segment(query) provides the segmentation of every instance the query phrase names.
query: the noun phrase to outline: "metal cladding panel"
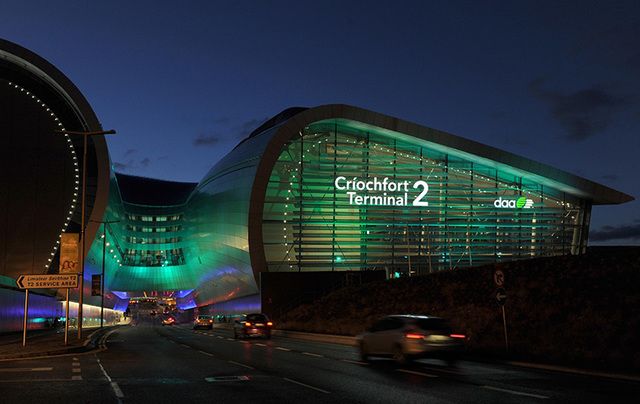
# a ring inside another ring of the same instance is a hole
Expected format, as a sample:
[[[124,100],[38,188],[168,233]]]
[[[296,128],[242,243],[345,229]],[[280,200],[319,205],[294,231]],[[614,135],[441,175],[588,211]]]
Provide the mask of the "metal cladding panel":
[[[186,215],[189,221],[188,228],[191,257],[190,262],[197,274],[197,287],[193,294],[198,305],[202,305],[229,300],[258,293],[258,287],[249,255],[248,222],[252,191],[256,170],[265,148],[276,128],[272,128],[239,144],[233,151],[212,168],[200,183],[187,203]]]

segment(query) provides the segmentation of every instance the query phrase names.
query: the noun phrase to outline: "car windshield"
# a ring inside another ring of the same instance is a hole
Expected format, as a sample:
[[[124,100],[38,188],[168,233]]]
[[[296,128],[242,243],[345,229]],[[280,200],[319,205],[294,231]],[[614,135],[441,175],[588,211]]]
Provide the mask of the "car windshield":
[[[248,314],[246,317],[246,321],[255,322],[264,322],[268,321],[265,315],[261,314]]]
[[[421,329],[426,330],[435,330],[449,332],[450,328],[451,328],[446,320],[438,318],[429,318],[427,319],[419,319],[415,322]]]

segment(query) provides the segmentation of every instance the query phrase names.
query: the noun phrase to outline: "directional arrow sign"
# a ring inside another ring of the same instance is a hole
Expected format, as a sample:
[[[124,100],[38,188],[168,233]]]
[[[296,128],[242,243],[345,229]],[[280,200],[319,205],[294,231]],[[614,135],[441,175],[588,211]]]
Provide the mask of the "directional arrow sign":
[[[58,289],[65,288],[78,288],[78,278],[77,274],[60,274],[38,275],[33,275],[25,274],[18,277],[16,281],[17,286],[21,289],[44,288]]]

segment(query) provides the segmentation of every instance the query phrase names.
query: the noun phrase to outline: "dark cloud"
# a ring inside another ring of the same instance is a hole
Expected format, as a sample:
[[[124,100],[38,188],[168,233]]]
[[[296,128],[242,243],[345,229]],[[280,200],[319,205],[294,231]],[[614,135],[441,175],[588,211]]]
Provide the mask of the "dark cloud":
[[[212,146],[218,143],[222,140],[220,136],[214,135],[208,135],[200,134],[199,136],[194,139],[193,144],[196,146]]]
[[[628,240],[640,240],[640,221],[634,220],[635,224],[614,226],[604,226],[600,229],[596,231],[591,231],[589,237],[590,241]]]
[[[618,175],[614,174],[605,174],[607,175],[602,175],[601,178],[605,180],[612,181],[616,181],[619,177]]]
[[[151,163],[151,159],[147,157],[138,160],[134,159],[130,159],[125,162],[114,162],[113,164],[115,171],[120,172],[131,171],[140,168],[147,168]]]
[[[124,153],[124,157],[126,157],[130,156],[138,151],[136,150],[138,149],[129,149]]]
[[[549,107],[551,115],[566,131],[566,136],[568,140],[579,141],[584,140],[606,130],[612,122],[615,113],[632,104],[632,99],[628,96],[618,95],[606,89],[594,86],[566,94],[543,88],[545,79],[539,78],[534,80],[529,84],[529,88],[533,95],[545,102]]]

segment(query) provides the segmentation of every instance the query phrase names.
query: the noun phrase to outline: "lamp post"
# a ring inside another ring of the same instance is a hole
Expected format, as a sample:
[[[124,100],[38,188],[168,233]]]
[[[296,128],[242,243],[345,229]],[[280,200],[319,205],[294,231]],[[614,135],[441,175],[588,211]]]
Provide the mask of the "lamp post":
[[[101,131],[68,131],[66,130],[56,131],[56,133],[71,135],[79,135],[83,136],[83,157],[82,180],[81,216],[81,240],[82,244],[80,261],[81,265],[79,290],[78,313],[78,340],[82,339],[83,307],[84,274],[85,248],[85,216],[86,194],[86,176],[87,154],[87,140],[88,136],[115,134],[117,131],[113,130]]]
[[[108,224],[121,222],[118,220],[113,220],[111,221],[90,221],[92,222],[101,223],[103,226],[103,236],[102,234],[103,242],[102,267],[101,280],[101,307],[100,324],[100,328],[103,328],[104,310],[104,296],[105,274],[105,269],[106,247],[106,227]]]

